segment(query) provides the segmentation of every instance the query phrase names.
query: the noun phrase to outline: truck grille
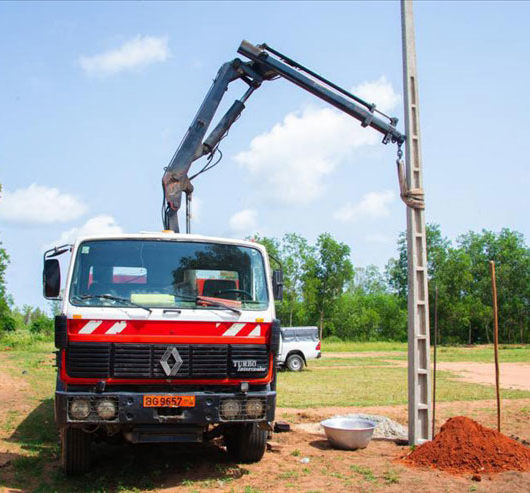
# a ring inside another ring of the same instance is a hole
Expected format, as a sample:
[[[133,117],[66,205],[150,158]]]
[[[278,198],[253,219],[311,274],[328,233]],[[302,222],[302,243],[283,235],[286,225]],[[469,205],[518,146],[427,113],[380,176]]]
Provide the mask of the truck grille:
[[[175,375],[168,378],[181,379],[219,379],[231,377],[244,378],[262,378],[268,373],[269,361],[267,345],[178,345],[86,343],[75,342],[69,344],[66,350],[66,366],[67,374],[72,377],[85,378],[155,379],[168,379],[161,362],[168,348],[176,347],[182,361]],[[170,357],[168,364],[172,369],[176,361]]]

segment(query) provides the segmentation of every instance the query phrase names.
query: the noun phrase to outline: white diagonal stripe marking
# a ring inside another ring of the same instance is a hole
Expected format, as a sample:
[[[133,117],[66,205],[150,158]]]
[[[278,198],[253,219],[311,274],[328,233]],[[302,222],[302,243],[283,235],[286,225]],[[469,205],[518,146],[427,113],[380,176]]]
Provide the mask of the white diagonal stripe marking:
[[[251,332],[248,336],[249,337],[260,337],[261,333],[261,328],[259,324],[258,324]]]
[[[116,323],[112,325],[110,329],[106,331],[106,334],[116,334],[121,332],[127,326],[127,322],[123,321],[119,322],[116,322]]]
[[[223,336],[234,336],[238,334],[243,328],[246,324],[247,323],[235,323],[230,326],[223,334]]]
[[[83,326],[79,332],[79,334],[90,334],[96,330],[102,323],[102,321],[100,320],[92,320],[87,323],[87,324]]]

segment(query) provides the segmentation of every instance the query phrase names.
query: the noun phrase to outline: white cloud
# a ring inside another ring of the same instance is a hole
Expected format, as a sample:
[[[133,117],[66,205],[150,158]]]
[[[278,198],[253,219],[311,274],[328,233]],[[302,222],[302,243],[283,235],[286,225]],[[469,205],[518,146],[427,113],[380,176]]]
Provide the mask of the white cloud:
[[[115,218],[109,215],[98,215],[85,222],[82,226],[73,228],[62,233],[60,238],[57,243],[58,244],[71,243],[75,241],[77,237],[101,234],[119,234],[123,232],[122,228],[117,224]]]
[[[0,219],[10,222],[28,224],[48,224],[58,222],[66,222],[76,219],[82,215],[87,211],[87,207],[79,199],[72,195],[60,192],[58,189],[39,185],[34,183],[25,188],[19,189],[12,192],[6,190],[0,200]]]
[[[343,222],[353,222],[362,217],[377,218],[388,216],[389,213],[388,204],[394,200],[395,194],[391,191],[385,191],[383,192],[371,192],[364,195],[360,202],[355,205],[351,205],[349,202],[345,205],[337,210],[333,215],[334,219]]]
[[[257,226],[257,211],[252,209],[244,209],[232,215],[229,220],[229,225],[231,229],[235,232],[240,234],[244,233],[248,234],[253,232]]]
[[[84,71],[89,75],[100,76],[111,75],[125,70],[129,70],[148,65],[152,63],[165,61],[170,55],[167,37],[139,36],[125,42],[120,47],[97,55],[89,56],[80,56],[78,61]]]
[[[353,93],[355,94],[369,103],[376,103],[376,108],[384,112],[392,111],[400,102],[402,97],[393,90],[392,86],[385,76],[382,76],[375,81],[361,83],[353,89]]]
[[[252,139],[248,150],[238,153],[235,158],[239,165],[246,169],[256,182],[256,189],[266,190],[268,199],[272,195],[281,202],[287,204],[302,204],[311,202],[323,194],[325,187],[324,178],[335,170],[343,162],[356,160],[360,148],[378,144],[382,138],[376,132],[361,127],[358,121],[336,109],[308,107],[303,110],[287,114],[282,122],[278,123],[270,130]],[[381,109],[389,109],[399,101],[399,97],[383,76],[382,77],[376,81],[362,84],[352,90],[381,105]]]

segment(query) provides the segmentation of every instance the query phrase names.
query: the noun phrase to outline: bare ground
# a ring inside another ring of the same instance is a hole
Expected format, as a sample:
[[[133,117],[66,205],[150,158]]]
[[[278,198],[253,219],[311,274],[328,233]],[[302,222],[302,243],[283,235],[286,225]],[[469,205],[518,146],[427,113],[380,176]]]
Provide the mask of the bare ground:
[[[458,374],[461,380],[467,382],[491,385],[495,385],[495,366],[491,363],[469,362],[437,362],[437,369],[441,371],[450,371]],[[525,390],[530,390],[530,363],[519,363],[507,362],[499,364],[500,383],[502,388]],[[323,360],[334,358],[382,358],[395,355],[395,352],[347,352],[342,353],[327,353],[323,356]],[[401,367],[407,367],[408,364],[406,360],[387,360],[383,359],[384,362]],[[312,369],[328,369],[337,367],[320,366]],[[378,366],[370,366],[373,368]]]
[[[53,430],[50,400],[36,400],[23,376],[12,376],[2,363],[0,370],[0,486],[3,491],[49,491],[57,489],[64,491],[126,491],[160,491],[273,492],[287,491],[322,492],[332,489],[336,491],[378,491],[399,492],[420,489],[431,492],[453,491],[530,492],[530,473],[511,472],[482,477],[480,482],[472,481],[469,476],[454,476],[440,471],[412,469],[401,465],[396,459],[408,452],[410,448],[386,442],[372,442],[365,450],[343,451],[331,449],[322,434],[305,431],[303,424],[316,423],[335,414],[358,412],[385,415],[406,425],[407,406],[313,408],[304,410],[283,408],[277,410],[277,418],[292,423],[292,432],[274,435],[272,448],[259,463],[247,465],[233,462],[220,443],[199,447],[98,445],[94,473],[75,480],[63,479],[56,452],[50,452],[44,465],[31,462],[37,453],[19,436],[32,416],[43,416],[41,427]],[[437,428],[451,416],[466,415],[488,426],[496,426],[495,401],[440,402],[435,410]],[[530,441],[530,399],[503,400],[503,432]]]
[[[495,366],[491,363],[465,362],[437,362],[437,369],[441,371],[448,371],[457,373],[462,381],[481,384],[495,385]],[[508,363],[499,363],[499,378],[501,388],[525,390],[530,390],[530,363]],[[407,361],[397,360],[383,360],[389,363],[402,367],[407,367]]]

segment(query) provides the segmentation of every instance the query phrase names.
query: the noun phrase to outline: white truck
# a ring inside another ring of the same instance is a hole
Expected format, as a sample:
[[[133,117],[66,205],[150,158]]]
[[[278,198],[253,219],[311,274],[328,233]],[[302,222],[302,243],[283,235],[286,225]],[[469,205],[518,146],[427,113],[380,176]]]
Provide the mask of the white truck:
[[[317,327],[313,326],[307,326],[305,327],[284,327],[280,329],[281,336],[280,339],[280,348],[277,360],[278,366],[289,369],[291,371],[301,371],[308,360],[321,358],[321,342],[319,339],[319,332]]]
[[[154,233],[103,235],[79,238],[74,245],[65,245],[47,251],[44,256],[44,296],[49,299],[62,299],[62,313],[55,318],[55,344],[58,350],[58,375],[55,396],[55,418],[61,434],[62,462],[67,475],[83,473],[90,469],[92,441],[120,437],[131,443],[201,443],[223,435],[229,453],[239,462],[258,462],[265,452],[267,435],[273,425],[276,401],[276,358],[279,352],[280,327],[275,315],[274,299],[281,298],[281,273],[271,270],[265,248],[254,242],[164,232]],[[59,255],[72,251],[64,293],[61,297]]]

